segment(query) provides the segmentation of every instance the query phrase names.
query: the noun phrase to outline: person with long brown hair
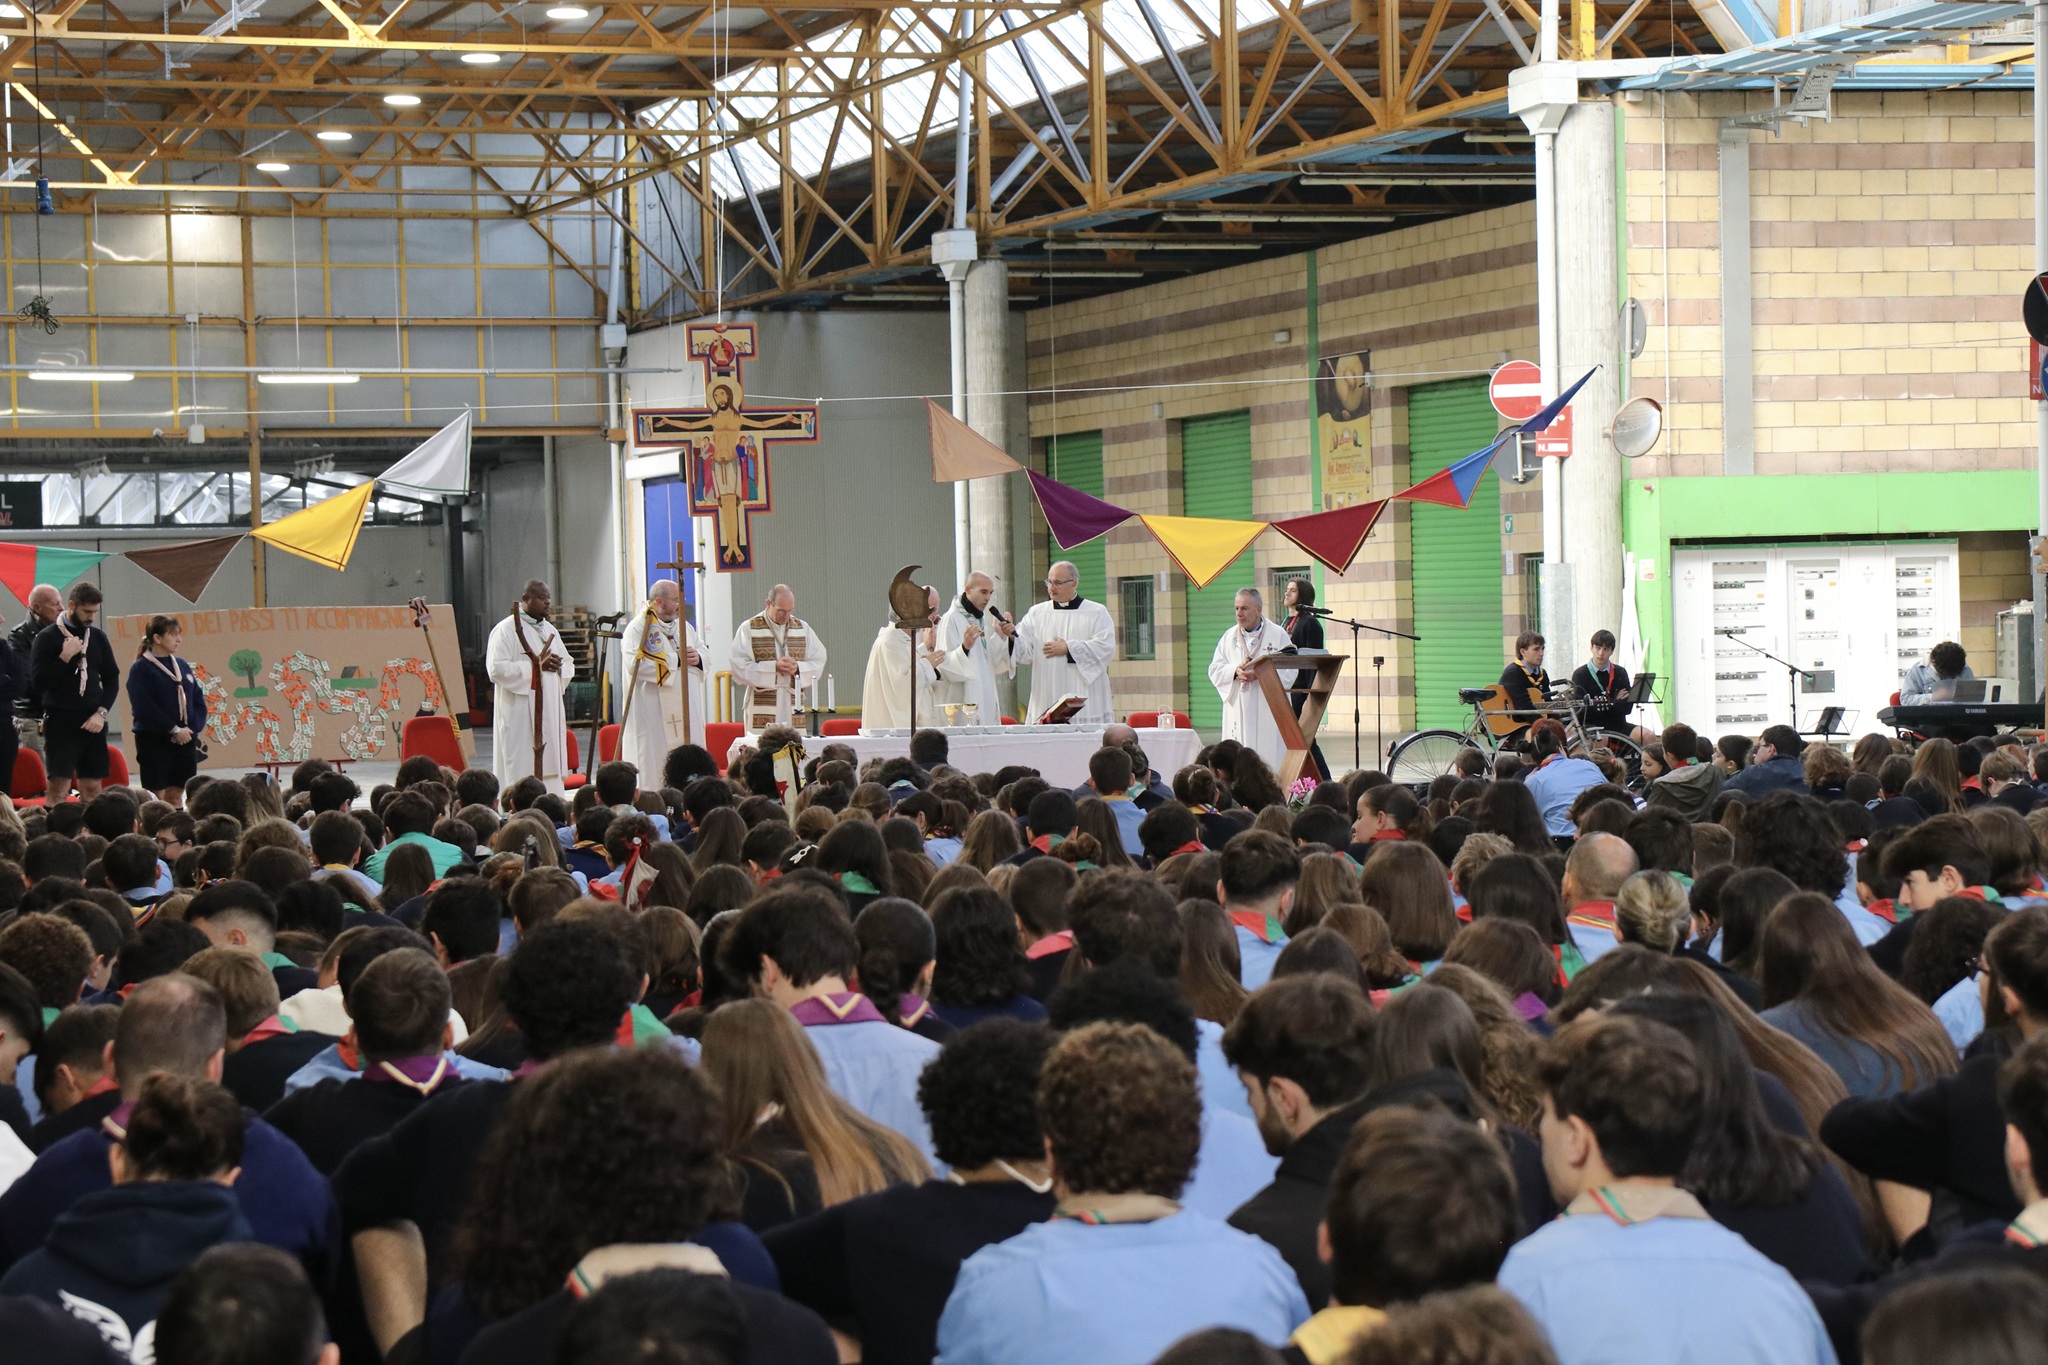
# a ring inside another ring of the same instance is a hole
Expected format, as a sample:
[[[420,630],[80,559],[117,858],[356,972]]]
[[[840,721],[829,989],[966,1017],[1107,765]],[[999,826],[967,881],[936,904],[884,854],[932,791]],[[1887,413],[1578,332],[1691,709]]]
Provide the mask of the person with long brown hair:
[[[1380,849],[1367,865],[1361,879],[1362,899],[1384,917],[1396,949],[1414,965],[1438,961],[1459,928],[1443,866],[1424,844],[1402,841]]]
[[[1294,899],[1282,925],[1290,936],[1298,934],[1320,923],[1332,908],[1341,903],[1364,904],[1358,869],[1349,857],[1341,853],[1311,853],[1302,858],[1300,879]]]
[[[1761,1018],[1807,1045],[1836,1072],[1854,1097],[1883,1096],[1917,1088],[1956,1070],[1956,1049],[1930,1008],[1878,969],[1858,943],[1838,908],[1824,895],[1804,891],[1781,902],[1765,919],[1758,960],[1766,1007]]]
[[[973,817],[963,838],[961,852],[955,861],[985,873],[1020,852],[1023,846],[1015,821],[1000,810],[984,810]]]
[[[1240,982],[1241,959],[1234,928],[1220,905],[1214,901],[1191,897],[1178,903],[1184,942],[1179,976],[1182,993],[1196,1016],[1226,1028],[1233,1022],[1250,994]]]
[[[1077,804],[1077,832],[1092,836],[1099,848],[1098,865],[1107,868],[1135,868],[1137,864],[1123,846],[1120,828],[1114,811],[1109,803],[1097,797],[1084,797]]]
[[[702,1072],[724,1101],[724,1151],[738,1165],[743,1181],[745,1221],[758,1229],[815,1211],[808,1198],[813,1188],[819,1205],[827,1207],[899,1182],[923,1180],[931,1171],[914,1145],[898,1133],[865,1117],[830,1090],[815,1048],[788,1010],[767,999],[730,1002],[709,1015],[703,1030]]]
[[[1362,971],[1376,995],[1412,981],[1414,974],[1407,960],[1395,947],[1384,917],[1369,905],[1340,902],[1325,916],[1321,926],[1340,934],[1357,951]]]
[[[1959,813],[1963,808],[1961,789],[1962,778],[1955,745],[1951,740],[1937,738],[1924,741],[1913,755],[1911,781],[1927,782],[1939,798],[1947,803],[1946,810]]]

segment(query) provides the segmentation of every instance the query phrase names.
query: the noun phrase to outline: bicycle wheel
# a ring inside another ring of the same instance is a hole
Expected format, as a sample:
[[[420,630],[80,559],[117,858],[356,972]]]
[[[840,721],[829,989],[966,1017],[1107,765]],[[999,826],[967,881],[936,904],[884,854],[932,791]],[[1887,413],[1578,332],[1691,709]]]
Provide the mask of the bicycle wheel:
[[[1610,751],[1623,764],[1626,771],[1626,778],[1622,785],[1631,792],[1640,791],[1643,785],[1642,774],[1642,750],[1630,738],[1614,733],[1605,733],[1596,742]]]
[[[1453,772],[1456,758],[1469,744],[1466,734],[1456,731],[1439,729],[1415,732],[1397,741],[1390,751],[1386,771],[1391,781],[1405,785],[1426,785],[1437,777]]]

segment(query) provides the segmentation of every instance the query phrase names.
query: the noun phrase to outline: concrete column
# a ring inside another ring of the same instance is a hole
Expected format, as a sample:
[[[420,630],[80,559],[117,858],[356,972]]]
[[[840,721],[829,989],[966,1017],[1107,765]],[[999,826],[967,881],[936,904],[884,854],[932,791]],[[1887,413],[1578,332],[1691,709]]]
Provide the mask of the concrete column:
[[[1549,641],[1555,666],[1567,668],[1584,658],[1587,638],[1600,627],[1619,633],[1624,588],[1620,515],[1623,463],[1608,434],[1619,403],[1620,313],[1616,230],[1617,198],[1614,111],[1608,101],[1595,99],[1571,107],[1558,134],[1556,152],[1560,391],[1596,365],[1600,367],[1572,402],[1573,454],[1563,462],[1564,561],[1571,566],[1573,639]]]
[[[999,259],[976,261],[967,279],[967,423],[996,446],[1008,450],[1009,334],[1007,268]],[[996,576],[998,601],[1014,614],[1032,601],[1027,586],[1018,580],[1011,563],[1011,477],[974,480],[969,485],[971,531],[969,556],[972,566]]]

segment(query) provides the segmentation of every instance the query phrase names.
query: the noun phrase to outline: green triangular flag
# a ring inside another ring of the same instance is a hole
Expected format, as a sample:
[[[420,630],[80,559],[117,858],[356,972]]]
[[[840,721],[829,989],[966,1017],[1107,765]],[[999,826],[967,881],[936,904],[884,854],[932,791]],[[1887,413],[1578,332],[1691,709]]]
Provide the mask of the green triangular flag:
[[[110,556],[104,553],[45,546],[36,546],[35,582],[48,583],[61,589],[66,587]]]

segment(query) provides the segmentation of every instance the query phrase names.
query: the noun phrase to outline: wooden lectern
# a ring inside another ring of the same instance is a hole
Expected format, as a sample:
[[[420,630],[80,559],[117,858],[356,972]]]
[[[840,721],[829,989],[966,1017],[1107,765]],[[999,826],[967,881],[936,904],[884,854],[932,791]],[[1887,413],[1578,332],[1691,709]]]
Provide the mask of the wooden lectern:
[[[1260,688],[1286,747],[1277,777],[1283,791],[1288,790],[1300,775],[1347,657],[1325,651],[1305,651],[1300,653],[1267,655],[1253,662]],[[1290,684],[1295,673],[1312,669],[1315,675],[1306,690],[1306,699],[1299,717],[1295,715],[1290,700]]]

